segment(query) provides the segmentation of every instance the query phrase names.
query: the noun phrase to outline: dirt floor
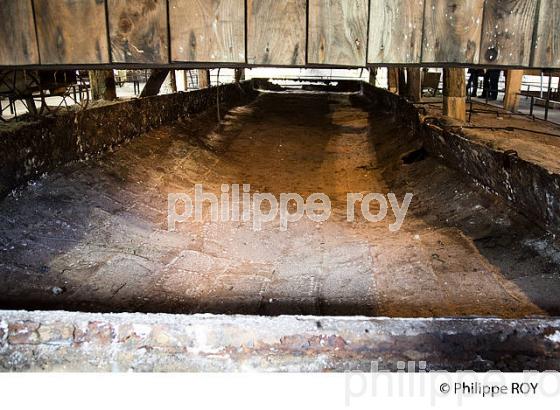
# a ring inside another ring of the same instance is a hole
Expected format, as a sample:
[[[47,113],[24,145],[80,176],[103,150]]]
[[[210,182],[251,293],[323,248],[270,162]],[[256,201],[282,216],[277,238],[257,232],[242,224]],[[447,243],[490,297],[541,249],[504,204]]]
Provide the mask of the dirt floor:
[[[102,158],[70,164],[0,201],[0,307],[99,311],[204,312],[220,313],[396,316],[401,317],[463,316],[519,317],[560,314],[560,250],[550,237],[491,194],[423,153],[410,131],[382,114],[369,114],[355,95],[288,93],[264,93],[253,104],[232,110],[218,129],[215,124],[215,112],[144,135]],[[316,191],[329,194],[334,212],[328,221],[319,224],[305,218],[281,232],[278,221],[267,223],[262,231],[255,233],[251,222],[211,222],[207,211],[204,223],[183,223],[175,233],[167,230],[167,194],[173,192],[193,192],[196,183],[203,183],[205,192],[220,193],[221,184],[251,184],[252,190],[275,194],[294,192],[306,197]],[[390,211],[386,222],[370,223],[358,214],[354,223],[346,220],[346,194],[357,192],[395,193],[400,203],[406,192],[414,193],[411,208],[400,231],[392,234],[387,227],[395,221]]]

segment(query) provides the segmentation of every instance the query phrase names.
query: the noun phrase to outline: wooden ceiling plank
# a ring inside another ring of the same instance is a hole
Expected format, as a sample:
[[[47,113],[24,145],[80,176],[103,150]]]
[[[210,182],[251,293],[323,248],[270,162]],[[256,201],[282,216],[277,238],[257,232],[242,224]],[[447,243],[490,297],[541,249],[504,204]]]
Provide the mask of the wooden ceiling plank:
[[[373,64],[417,64],[421,62],[424,0],[370,0],[370,18],[368,56],[368,63]]]
[[[308,53],[308,63],[313,64],[321,64],[351,66],[366,66],[366,57],[368,22],[368,0],[309,0]]]
[[[532,44],[532,37],[538,2],[531,0],[487,0],[485,5],[480,56],[479,64],[488,65],[515,66],[530,66]]]
[[[34,0],[41,64],[56,65],[105,64],[110,62],[105,7],[105,2],[101,0]]]
[[[204,62],[245,63],[245,0],[170,0],[170,24],[172,51],[172,60],[182,62]]]
[[[112,61],[116,63],[149,64],[165,64],[169,62],[167,17],[167,5],[165,0],[108,0],[109,21]]]
[[[532,66],[544,68],[556,68],[560,67],[560,2],[556,0],[541,0],[539,13],[537,33],[534,45],[534,56]]]
[[[422,62],[429,63],[436,63],[440,62],[451,63],[477,64],[479,60],[480,45],[484,5],[484,0],[459,1],[455,0],[426,0],[423,42]]]
[[[248,36],[247,40],[248,46],[247,59],[249,64],[284,66],[302,66],[306,64],[306,19],[307,7],[306,0],[247,0],[248,9],[247,13],[248,19],[247,24]]]
[[[0,65],[5,66],[31,65],[40,64],[33,13],[32,0],[0,0]]]

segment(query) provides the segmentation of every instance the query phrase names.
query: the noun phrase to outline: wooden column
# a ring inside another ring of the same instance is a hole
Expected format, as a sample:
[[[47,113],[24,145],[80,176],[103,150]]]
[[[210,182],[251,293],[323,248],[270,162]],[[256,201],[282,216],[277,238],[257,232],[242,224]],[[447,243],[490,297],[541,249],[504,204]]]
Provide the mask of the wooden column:
[[[521,91],[522,79],[523,81],[524,70],[507,70],[506,75],[506,89],[504,99],[504,109],[508,110],[513,112],[517,110],[519,99],[519,95],[517,94]]]
[[[408,98],[414,102],[420,102],[422,97],[421,80],[421,69],[415,67],[413,68],[407,68],[407,94]]]
[[[176,93],[177,91],[177,86],[176,75],[175,70],[170,70],[169,75],[169,87],[172,93]]]
[[[408,93],[407,92],[407,84],[405,72],[405,68],[398,68],[398,92],[400,96],[406,97]]]
[[[235,69],[234,73],[235,77],[235,82],[238,83],[245,80],[245,70],[242,68],[238,69]]]
[[[210,87],[211,83],[210,74],[210,70],[204,69],[199,69],[198,72],[198,81],[199,89],[206,88]]]
[[[462,68],[444,68],[443,91],[443,115],[462,121],[466,121],[466,87],[465,70]]]
[[[37,116],[38,114],[38,110],[33,97],[31,96],[29,96],[25,98],[25,104],[28,110],[29,114],[33,116]],[[0,109],[1,111],[1,106]]]
[[[398,68],[388,67],[388,91],[393,93],[398,94],[399,90],[398,73]]]
[[[370,68],[369,71],[369,84],[376,86],[377,70],[377,68]]]
[[[167,77],[169,73],[169,69],[152,69],[149,77],[145,86],[140,95],[140,97],[145,97],[158,95],[161,87]]]
[[[116,86],[114,74],[113,70],[90,70],[88,74],[89,74],[90,83],[92,100],[114,100],[117,98],[116,91]]]

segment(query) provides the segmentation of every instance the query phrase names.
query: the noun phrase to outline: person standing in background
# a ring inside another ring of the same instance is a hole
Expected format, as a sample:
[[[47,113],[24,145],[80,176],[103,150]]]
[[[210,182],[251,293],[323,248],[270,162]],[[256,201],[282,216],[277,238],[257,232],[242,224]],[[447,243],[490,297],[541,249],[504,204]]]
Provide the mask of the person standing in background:
[[[501,70],[495,69],[488,69],[484,77],[484,84],[483,93],[481,97],[493,101],[497,100],[498,96],[499,81],[501,73]]]
[[[470,75],[467,85],[467,93],[470,93],[471,98],[472,97],[477,97],[478,91],[479,81],[479,77],[484,75],[484,71],[485,70],[481,69],[472,68],[467,71]]]
[[[489,99],[493,101],[497,100],[498,99],[499,87],[499,81],[501,73],[501,70],[488,70],[490,73],[490,90]]]

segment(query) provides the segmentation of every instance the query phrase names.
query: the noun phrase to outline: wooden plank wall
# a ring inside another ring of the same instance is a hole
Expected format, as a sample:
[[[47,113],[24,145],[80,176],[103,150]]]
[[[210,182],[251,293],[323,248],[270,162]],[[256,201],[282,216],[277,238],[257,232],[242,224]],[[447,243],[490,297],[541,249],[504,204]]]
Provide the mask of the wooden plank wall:
[[[484,12],[483,34],[482,38],[480,63],[484,64],[529,66],[531,55],[533,33],[538,2],[534,0],[487,0]]]
[[[424,0],[370,0],[370,18],[369,41],[368,63],[377,64],[416,64],[421,62],[424,4]]]
[[[364,66],[366,62],[366,55],[368,31],[368,0],[309,0],[308,55],[308,63],[313,64],[328,64],[352,66]]]
[[[302,66],[312,65],[362,67],[368,65],[478,65],[487,66],[560,68],[560,0],[176,0],[0,0],[0,66],[62,65],[67,66],[142,66],[195,65]]]
[[[105,2],[101,0],[34,0],[35,10],[35,16],[40,54],[41,64],[63,64],[67,65],[82,64],[101,64],[110,62],[106,18]]]
[[[39,63],[39,58],[32,4],[32,0],[0,0],[0,65],[2,61],[8,61],[15,65],[30,65]]]
[[[170,8],[170,20],[172,52],[171,56],[173,61],[184,62],[204,62],[245,63],[245,0],[169,0]]]
[[[167,5],[165,0],[147,0],[143,1],[131,0],[108,0],[109,21],[112,61],[119,63],[147,63],[166,64],[169,60],[167,22]]]
[[[247,0],[247,23],[248,43],[247,60],[249,64],[289,66],[302,66],[306,64],[306,20],[307,0]]]
[[[483,16],[484,0],[470,0],[466,1],[448,0],[426,0],[424,24],[424,32],[422,61],[433,63],[441,62],[456,63],[477,63],[479,59],[480,45]]]
[[[560,67],[560,1],[556,0],[540,0],[540,5],[537,36],[534,45],[534,57],[532,62],[532,66],[543,67]]]

